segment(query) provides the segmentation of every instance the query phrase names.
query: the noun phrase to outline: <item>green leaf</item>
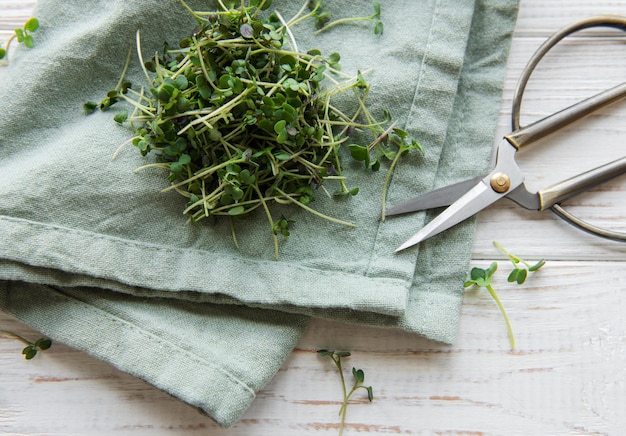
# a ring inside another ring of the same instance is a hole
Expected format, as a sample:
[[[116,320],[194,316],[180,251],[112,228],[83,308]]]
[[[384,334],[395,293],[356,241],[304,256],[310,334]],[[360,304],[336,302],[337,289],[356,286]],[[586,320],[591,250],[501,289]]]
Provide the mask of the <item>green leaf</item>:
[[[477,267],[472,268],[472,269],[470,273],[471,280],[474,281],[480,279],[484,279],[486,275],[485,270],[481,268]]]
[[[496,262],[492,262],[492,263],[488,269],[486,270],[485,271],[485,278],[491,278],[496,271],[498,267],[498,265]]]
[[[334,353],[334,351],[323,349],[319,349],[321,350],[317,350],[317,354],[318,353],[323,356],[332,356]]]
[[[23,354],[25,359],[28,360],[32,359],[37,353],[37,349],[32,345],[28,345],[22,350],[22,354]]]
[[[350,151],[352,158],[358,161],[362,161],[367,162],[369,159],[369,151],[367,147],[356,144],[349,144],[348,147]]]
[[[384,30],[384,26],[382,21],[377,21],[374,28],[374,33],[377,35],[383,34]]]
[[[234,201],[238,201],[242,199],[244,195],[244,192],[238,187],[234,185],[227,185],[224,190],[225,194],[231,197]]]
[[[275,159],[282,161],[286,161],[290,160],[292,156],[289,153],[285,152],[279,152],[274,155]]]
[[[239,174],[239,179],[242,183],[250,185],[253,184],[256,178],[254,174],[250,174],[252,173],[247,169],[243,169]]]
[[[136,144],[133,144],[138,147],[141,152],[144,153],[148,151],[150,147],[150,143],[149,142],[142,139],[139,139]]]
[[[315,28],[320,29],[326,25],[331,19],[331,15],[330,13],[326,11],[322,11],[322,12],[317,14],[315,21]]]
[[[287,71],[291,71],[295,68],[298,63],[298,62],[294,56],[290,55],[284,55],[279,59],[279,63],[283,69]]]
[[[170,172],[175,176],[181,173],[183,169],[182,165],[178,162],[172,162],[170,165]]]
[[[279,232],[281,234],[287,239],[290,235],[289,229],[293,221],[289,220],[287,220],[284,216],[280,218],[282,219],[277,220],[274,225],[273,228],[273,232],[276,236]]]
[[[28,48],[32,48],[34,45],[34,41],[32,35],[28,34],[25,34],[24,37],[23,41],[24,45]]]
[[[341,68],[339,64],[340,58],[341,58],[339,53],[335,52],[334,52],[329,55],[328,60],[329,65],[333,68],[337,70],[340,70]]]
[[[3,59],[6,55],[6,50],[4,48],[0,48],[0,59]]]
[[[128,116],[128,112],[124,110],[118,113],[114,116],[114,121],[120,124],[124,123],[127,120]]]
[[[368,393],[368,399],[371,403],[373,401],[374,397],[373,391],[373,387],[372,386],[368,386],[366,389]]]
[[[472,268],[470,275],[470,280],[465,282],[464,287],[475,285],[482,287],[486,287],[491,285],[491,278],[497,269],[497,263],[493,262],[487,269],[484,269],[477,267]]]
[[[523,284],[527,277],[528,273],[529,272],[525,269],[519,269],[518,272],[516,280],[518,284]]]
[[[515,268],[510,273],[507,279],[508,282],[512,282],[516,281],[520,271],[519,269]]]
[[[98,107],[98,103],[92,101],[88,101],[83,104],[83,110],[86,115],[91,114],[95,112],[95,111]],[[1,55],[0,57],[1,59]]]
[[[198,92],[203,99],[208,100],[211,98],[212,94],[212,89],[207,85],[203,85],[198,88]]]
[[[414,139],[411,141],[411,145],[409,147],[410,149],[421,150],[422,150],[422,146],[415,140]]]
[[[293,123],[297,118],[298,114],[295,108],[289,104],[287,103],[283,103],[280,110],[278,112],[277,110],[277,115],[282,119],[286,121],[286,123]]]
[[[311,79],[310,80],[317,82],[323,81],[324,77],[324,73],[326,69],[326,65],[325,64],[321,64],[315,69],[315,74],[309,78]]]
[[[308,4],[309,10],[314,11],[315,11],[323,7],[323,1],[321,0],[310,0]]]
[[[408,133],[405,131],[401,129],[396,127],[397,128],[392,129],[393,133],[397,135],[400,139],[404,141],[408,136]]]
[[[534,265],[530,267],[529,266],[529,271],[532,272],[536,271],[546,264],[544,263],[546,263],[544,259],[542,259]]]
[[[24,26],[24,30],[31,32],[32,32],[36,31],[39,27],[39,22],[37,18],[32,17],[27,21],[26,22]]]
[[[286,142],[288,138],[288,131],[285,129],[279,132],[278,133],[278,137],[277,135],[276,141],[280,144],[282,144]]]
[[[17,28],[14,30],[16,37],[17,41],[21,43],[24,39],[24,33],[23,29],[19,28]]]
[[[52,342],[50,339],[46,338],[39,338],[35,343],[35,347],[36,347],[42,350],[46,350],[50,348],[52,344]]]
[[[189,84],[187,79],[184,75],[180,75],[174,79],[174,85],[180,90],[185,90],[188,86]]]
[[[357,369],[353,367],[352,369],[352,373],[356,381],[360,383],[364,382],[364,371],[360,369],[357,370]]]
[[[289,78],[284,81],[282,87],[286,90],[290,90],[296,92],[300,91],[300,84],[297,80],[292,78]]]
[[[245,210],[244,206],[237,206],[230,208],[228,211],[228,215],[233,216],[237,216],[242,214],[246,211]]]
[[[347,351],[339,351],[335,352],[335,355],[339,357],[347,357],[351,356],[351,353]]]
[[[357,75],[357,79],[356,83],[357,87],[364,89],[368,86],[367,82],[361,72],[360,70]]]
[[[380,3],[377,1],[376,0],[373,4],[373,5],[375,12],[374,17],[376,18],[380,18],[381,10]]]
[[[285,131],[286,125],[287,124],[286,120],[279,120],[274,124],[274,128],[273,126],[275,132],[280,134],[281,132]]]
[[[178,163],[182,165],[186,165],[190,163],[191,161],[191,157],[187,154],[183,154],[179,157],[178,162]]]
[[[155,97],[159,99],[161,102],[165,103],[169,102],[174,93],[175,88],[172,84],[163,83],[157,88],[152,88],[151,91]]]

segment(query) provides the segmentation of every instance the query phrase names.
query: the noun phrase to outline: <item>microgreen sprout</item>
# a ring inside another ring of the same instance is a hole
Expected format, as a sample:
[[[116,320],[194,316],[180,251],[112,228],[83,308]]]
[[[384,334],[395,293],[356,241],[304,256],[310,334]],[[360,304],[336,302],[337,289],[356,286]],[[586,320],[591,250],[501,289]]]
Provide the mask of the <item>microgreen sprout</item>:
[[[546,263],[544,259],[542,259],[536,263],[531,265],[530,263],[508,252],[502,245],[495,241],[494,240],[493,245],[509,258],[514,267],[508,277],[508,282],[516,282],[519,284],[523,284],[527,277],[529,272],[534,272],[540,269]]]
[[[464,283],[464,287],[475,286],[486,288],[497,305],[505,321],[509,338],[511,349],[515,349],[515,340],[511,324],[504,307],[492,285],[492,277],[498,267],[497,262],[493,262],[489,267],[485,269],[477,267],[472,268],[470,275],[470,279]]]
[[[384,27],[381,17],[381,7],[378,1],[373,2],[374,13],[372,15],[357,17],[348,17],[337,19],[333,21],[331,12],[324,8],[324,4],[323,0],[309,0],[309,9],[312,11],[308,14],[315,19],[315,26],[318,30],[314,34],[319,34],[333,27],[359,21],[371,21],[374,25],[374,33],[378,35],[383,33]]]
[[[311,206],[319,191],[342,196],[357,195],[359,187],[350,187],[342,172],[341,147],[348,147],[351,156],[371,170],[379,170],[382,160],[389,161],[389,171],[383,187],[383,202],[391,172],[400,156],[420,146],[395,124],[386,111],[384,121],[378,121],[366,106],[370,88],[362,72],[353,76],[340,72],[340,56],[337,52],[326,56],[316,49],[301,53],[289,28],[305,18],[313,18],[316,14],[306,14],[306,4],[291,20],[285,21],[277,12],[261,17],[260,11],[267,9],[272,2],[265,0],[219,1],[223,10],[210,12],[194,11],[181,0],[198,22],[200,29],[180,41],[177,48],[166,47],[144,63],[139,32],[136,39],[137,52],[147,83],[138,89],[123,79],[130,62],[128,58],[118,83],[99,103],[88,101],[83,108],[86,113],[109,110],[115,103],[124,102],[129,108],[115,113],[114,122],[130,126],[135,134],[129,143],[137,147],[142,155],[156,155],[158,162],[142,166],[138,170],[154,168],[165,170],[170,186],[165,190],[177,192],[187,200],[184,211],[193,223],[210,216],[223,216],[230,220],[235,243],[234,222],[259,211],[267,217],[274,244],[275,257],[278,257],[278,235],[287,238],[294,222],[285,216],[275,220],[272,213],[272,204],[291,204],[337,224],[351,226],[355,224],[324,215]],[[354,97],[354,113],[346,114],[333,105],[334,98],[345,93]],[[362,146],[347,144],[354,129],[372,136],[370,144]]]
[[[511,324],[507,315],[505,309],[492,285],[492,277],[498,268],[497,262],[492,262],[490,266],[484,269],[476,267],[472,268],[470,275],[470,279],[464,283],[464,287],[476,286],[486,288],[498,307],[505,321],[510,342],[511,349],[515,349],[515,341]],[[508,277],[508,282],[515,282],[519,284],[524,284],[529,272],[534,272],[540,269],[546,263],[543,259],[533,265],[508,252],[502,245],[494,240],[493,245],[509,258],[514,267]]]
[[[26,360],[29,360],[36,356],[38,350],[46,350],[51,347],[52,342],[49,338],[40,338],[34,342],[28,340],[20,335],[17,334],[10,331],[0,329],[0,335],[8,336],[16,339],[26,345],[21,352]]]
[[[32,17],[24,24],[22,28],[16,28],[13,33],[5,43],[4,47],[0,47],[0,60],[4,59],[8,54],[11,43],[15,40],[19,43],[22,43],[26,47],[31,49],[34,45],[34,40],[32,34],[34,32],[39,28],[39,22],[37,18]],[[6,65],[6,61],[2,64]]]
[[[342,386],[343,397],[343,401],[338,414],[341,418],[339,435],[342,435],[345,426],[348,403],[353,395],[357,390],[362,389],[366,391],[368,399],[371,402],[374,398],[372,386],[364,386],[363,384],[365,376],[363,369],[352,368],[352,373],[354,380],[353,384],[350,390],[348,389],[344,375],[342,362],[342,358],[350,357],[351,353],[346,351],[334,351],[322,349],[317,351],[321,356],[328,357],[333,361],[339,372]]]

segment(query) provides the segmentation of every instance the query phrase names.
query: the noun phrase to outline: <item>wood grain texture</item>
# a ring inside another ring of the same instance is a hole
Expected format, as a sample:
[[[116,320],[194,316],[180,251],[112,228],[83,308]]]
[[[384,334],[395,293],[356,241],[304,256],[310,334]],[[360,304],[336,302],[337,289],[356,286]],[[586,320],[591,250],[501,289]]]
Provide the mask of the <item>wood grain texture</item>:
[[[375,400],[372,404],[358,396],[348,410],[347,434],[540,435],[619,435],[626,426],[626,299],[626,245],[599,239],[574,229],[549,212],[526,211],[510,202],[501,202],[480,214],[472,264],[480,267],[504,258],[491,244],[495,240],[529,260],[545,257],[549,264],[520,287],[508,284],[503,274],[494,283],[511,319],[519,348],[510,352],[503,320],[486,291],[467,291],[456,345],[444,346],[402,332],[314,321],[273,381],[264,389],[241,421],[229,429],[221,429],[195,410],[144,383],[61,343],[29,362],[22,361],[19,343],[0,336],[0,433],[15,435],[151,435],[155,434],[266,435],[337,435],[340,388],[337,371],[314,352],[319,348],[349,349],[354,354],[346,363],[365,369],[367,383],[374,386]],[[523,122],[532,121],[624,80],[626,37],[603,30],[577,34],[548,56],[532,80],[523,104]],[[519,163],[529,174],[529,185],[539,188],[624,154],[626,102],[610,107],[520,153]],[[509,132],[511,97],[518,77],[529,56],[551,32],[579,18],[606,13],[626,15],[626,1],[522,0],[509,63],[497,137]],[[626,231],[626,179],[622,178],[569,201],[572,210],[595,223]],[[35,1],[0,0],[0,39],[29,16]],[[37,333],[1,312],[0,326],[37,338]]]

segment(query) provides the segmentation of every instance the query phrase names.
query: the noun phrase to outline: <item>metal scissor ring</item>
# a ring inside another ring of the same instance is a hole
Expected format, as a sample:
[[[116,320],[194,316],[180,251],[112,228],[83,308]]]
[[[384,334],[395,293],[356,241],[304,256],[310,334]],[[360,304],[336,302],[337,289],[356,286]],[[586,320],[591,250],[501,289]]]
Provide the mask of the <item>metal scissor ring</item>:
[[[560,41],[566,37],[578,31],[594,27],[610,27],[626,31],[626,17],[606,15],[588,18],[575,22],[563,28],[553,35],[541,45],[528,62],[519,79],[513,96],[512,113],[512,131],[521,130],[520,119],[521,105],[524,93],[529,80],[536,66],[549,50]],[[620,241],[626,241],[626,233],[614,231],[596,226],[585,221],[577,217],[569,212],[559,204],[554,204],[549,208],[560,218],[581,229],[592,234],[608,239]]]

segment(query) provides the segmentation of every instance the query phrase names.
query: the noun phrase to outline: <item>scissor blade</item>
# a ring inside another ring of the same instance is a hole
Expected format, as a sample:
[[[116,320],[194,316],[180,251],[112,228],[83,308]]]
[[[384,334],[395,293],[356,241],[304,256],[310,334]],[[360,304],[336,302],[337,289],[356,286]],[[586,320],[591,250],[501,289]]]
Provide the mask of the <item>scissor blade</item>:
[[[474,178],[466,180],[434,190],[406,201],[386,210],[384,216],[390,216],[448,206],[455,202],[479,182],[485,176],[479,176]]]
[[[435,235],[457,224],[482,210],[507,194],[496,193],[483,179],[465,194],[408,240],[395,250],[397,252],[415,245],[430,237]]]

